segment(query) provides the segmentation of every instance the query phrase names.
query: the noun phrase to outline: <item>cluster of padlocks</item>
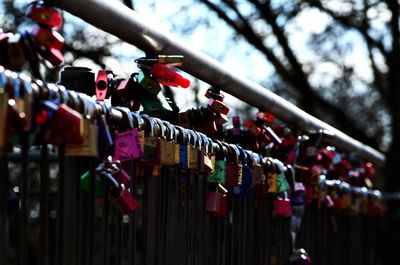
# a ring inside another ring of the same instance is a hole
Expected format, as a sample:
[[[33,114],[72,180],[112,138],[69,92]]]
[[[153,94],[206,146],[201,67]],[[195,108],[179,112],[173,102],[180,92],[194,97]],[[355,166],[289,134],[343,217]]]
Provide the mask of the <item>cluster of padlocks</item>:
[[[251,192],[255,198],[274,197],[274,213],[276,217],[291,217],[294,238],[302,217],[305,206],[330,209],[335,212],[346,212],[350,214],[381,215],[386,210],[378,191],[374,190],[371,181],[375,174],[374,166],[368,161],[364,161],[350,154],[342,153],[325,142],[331,136],[327,131],[299,132],[290,126],[275,121],[274,116],[262,110],[242,123],[241,117],[235,116],[228,125],[229,108],[224,102],[224,96],[218,88],[210,88],[205,95],[208,101],[205,107],[193,108],[183,112],[163,92],[163,86],[189,88],[190,82],[175,69],[183,64],[183,55],[151,55],[135,60],[140,70],[127,78],[116,77],[111,70],[100,70],[96,75],[88,69],[70,67],[63,70],[59,84],[46,83],[19,72],[27,61],[31,67],[32,76],[37,76],[37,53],[55,66],[63,61],[61,51],[64,39],[57,32],[63,20],[57,10],[36,2],[30,6],[26,14],[38,24],[30,32],[22,34],[5,33],[0,36],[2,51],[0,62],[4,67],[0,69],[0,147],[3,154],[12,146],[18,146],[21,140],[18,136],[22,131],[32,145],[39,145],[45,142],[64,149],[67,156],[83,156],[98,157],[99,163],[94,176],[89,171],[81,176],[81,189],[88,192],[91,178],[95,178],[95,195],[102,196],[107,192],[111,202],[124,214],[134,213],[139,206],[132,194],[131,177],[124,168],[126,162],[135,161],[135,177],[158,177],[162,167],[175,167],[184,172],[195,173],[207,183],[204,211],[217,218],[226,217],[229,212],[228,201],[234,196],[248,196]],[[310,260],[304,249],[293,249],[292,264],[308,264]]]

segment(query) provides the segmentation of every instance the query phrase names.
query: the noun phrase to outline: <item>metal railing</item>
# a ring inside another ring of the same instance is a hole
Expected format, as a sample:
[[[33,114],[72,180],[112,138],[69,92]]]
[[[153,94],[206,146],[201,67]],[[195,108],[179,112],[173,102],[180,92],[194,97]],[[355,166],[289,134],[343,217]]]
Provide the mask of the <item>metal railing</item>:
[[[325,129],[335,134],[330,140],[332,144],[341,150],[354,153],[358,156],[372,162],[378,166],[383,166],[385,162],[385,156],[378,151],[350,137],[337,129],[305,112],[294,105],[265,88],[239,74],[227,71],[225,66],[204,53],[194,50],[188,44],[181,41],[170,33],[162,32],[152,25],[155,25],[149,19],[130,9],[117,0],[89,0],[85,1],[75,0],[48,0],[48,1],[95,26],[118,37],[125,42],[132,44],[145,51],[161,54],[179,54],[185,56],[185,62],[181,69],[205,82],[217,87],[254,107],[268,111],[283,121],[296,126],[300,129],[307,131]]]
[[[0,163],[0,264],[91,264],[228,264],[232,265],[247,264],[287,264],[292,248],[305,247],[312,258],[314,264],[380,264],[381,258],[378,245],[383,215],[375,214],[365,214],[335,211],[314,203],[306,205],[300,229],[294,247],[291,242],[290,217],[279,217],[274,214],[274,194],[258,197],[250,188],[248,193],[229,193],[228,210],[226,216],[218,216],[206,211],[208,183],[205,177],[190,169],[184,169],[180,166],[161,166],[159,174],[155,177],[151,167],[145,167],[140,175],[137,170],[141,160],[126,162],[123,167],[131,176],[131,181],[127,185],[139,206],[134,213],[122,214],[114,207],[107,194],[107,187],[103,195],[96,195],[96,179],[90,178],[88,191],[82,190],[80,176],[87,171],[94,177],[97,164],[103,162],[100,157],[76,157],[66,156],[64,145],[55,147],[45,142],[39,146],[29,146],[27,132],[15,132],[15,137],[20,140],[17,149],[10,149],[1,156]],[[83,94],[66,90],[61,86],[34,81],[32,85],[34,101],[56,99],[85,115],[99,115],[107,113],[108,123],[115,126],[127,123],[122,111],[97,102]],[[354,196],[379,199],[380,195],[378,191],[354,188],[339,182],[320,178],[320,184]],[[214,145],[217,151],[224,153],[224,149],[219,144]],[[18,75],[8,74],[9,78],[19,78]],[[268,158],[259,157],[263,164]],[[189,144],[182,138],[180,144]],[[30,82],[26,75],[23,80]]]

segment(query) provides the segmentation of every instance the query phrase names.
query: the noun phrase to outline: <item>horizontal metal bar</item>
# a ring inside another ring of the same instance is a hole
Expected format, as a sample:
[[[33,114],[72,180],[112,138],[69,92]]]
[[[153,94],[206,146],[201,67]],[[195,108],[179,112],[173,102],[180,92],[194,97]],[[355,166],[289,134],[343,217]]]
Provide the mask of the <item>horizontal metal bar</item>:
[[[339,149],[347,152],[351,152],[362,158],[370,161],[380,168],[385,162],[385,156],[378,151],[354,139],[326,123],[310,115],[286,100],[280,97],[269,90],[246,78],[237,73],[226,70],[226,66],[207,55],[194,49],[171,34],[157,29],[152,21],[127,7],[117,0],[88,0],[84,1],[76,0],[56,0],[51,3],[97,27],[118,37],[122,40],[135,46],[147,52],[154,52],[160,54],[179,54],[184,56],[185,62],[182,69],[188,73],[211,85],[215,86],[245,102],[257,108],[265,110],[273,114],[281,120],[305,131],[325,129],[335,134],[329,142]]]

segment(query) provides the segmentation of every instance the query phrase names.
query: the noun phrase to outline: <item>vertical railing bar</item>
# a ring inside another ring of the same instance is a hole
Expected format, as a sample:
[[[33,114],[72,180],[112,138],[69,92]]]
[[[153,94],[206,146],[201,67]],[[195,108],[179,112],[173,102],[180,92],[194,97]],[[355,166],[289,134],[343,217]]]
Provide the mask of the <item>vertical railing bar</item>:
[[[171,167],[167,168],[164,168],[163,174],[162,177],[162,182],[161,189],[163,196],[162,200],[163,204],[162,223],[162,228],[161,232],[163,236],[161,243],[161,258],[160,265],[164,265],[166,263],[167,259],[167,232],[169,228],[168,225],[168,215],[170,204],[171,193],[170,184],[171,175],[169,170]]]
[[[115,264],[120,265],[121,265],[122,257],[122,246],[121,242],[122,238],[122,220],[123,216],[122,213],[118,212],[117,211],[115,218],[117,223],[116,226],[115,236],[116,248],[116,255]]]
[[[184,236],[185,234],[185,264],[190,264],[190,250],[191,252],[190,245],[191,232],[190,227],[190,199],[191,179],[191,175],[192,173],[188,170],[185,177],[187,182],[185,186],[186,187],[184,200],[185,208],[184,225],[185,231]]]
[[[150,235],[149,230],[151,227],[149,228],[149,219],[150,211],[149,207],[150,201],[149,203],[150,198],[149,189],[149,179],[148,170],[145,169],[144,186],[143,207],[143,224],[144,234],[143,232],[144,237],[143,239],[144,253],[143,264],[150,264],[149,261],[150,246],[149,245],[149,237]]]
[[[200,219],[202,214],[201,205],[201,199],[202,199],[201,195],[202,189],[201,182],[204,181],[205,176],[203,175],[199,176],[194,179],[195,190],[195,194],[193,195],[194,201],[194,211],[195,209],[194,218],[194,246],[194,257],[193,264],[196,265],[196,264],[200,258],[199,256],[200,252],[199,253],[200,235]]]
[[[96,181],[95,174],[96,162],[96,158],[90,158],[89,163],[89,167],[90,177],[89,181],[88,200],[88,218],[87,237],[87,264],[91,265],[94,264],[94,257],[95,229],[96,221],[95,217],[96,199],[95,187]]]
[[[58,174],[58,180],[57,195],[58,193],[57,212],[56,216],[57,218],[57,227],[56,238],[57,242],[56,255],[56,265],[64,265],[64,217],[65,219],[64,210],[65,188],[65,145],[61,144],[58,149],[58,157],[59,161],[58,166],[59,167]]]
[[[136,214],[134,213],[130,215],[129,216],[129,229],[128,234],[129,232],[128,241],[128,265],[132,265],[134,264],[136,247],[135,241],[136,231]],[[135,163],[135,161],[132,161],[129,165],[129,172],[131,176],[131,182],[130,184],[132,195],[136,198],[135,194],[137,194],[137,178],[135,170],[136,170]],[[143,207],[140,204],[139,207]]]
[[[109,225],[108,227],[110,208],[110,202],[108,198],[109,186],[105,184],[105,192],[103,200],[104,205],[103,206],[103,237],[102,239],[103,265],[108,265],[109,255],[110,250],[109,249]]]
[[[188,259],[189,263],[187,264],[192,264],[194,263],[195,255],[194,257],[195,251],[195,233],[196,229],[194,224],[195,222],[196,201],[195,192],[196,185],[195,184],[195,179],[196,177],[194,172],[192,171],[189,176],[188,203],[188,210],[189,218],[188,216],[189,227],[188,231],[189,239],[188,245],[189,249],[188,253],[189,255]]]
[[[20,222],[20,247],[19,251],[18,256],[20,260],[20,264],[27,264],[27,247],[28,239],[27,235],[28,223],[28,208],[29,188],[28,184],[29,176],[28,177],[29,171],[29,152],[28,133],[24,132],[20,134],[21,140],[21,159],[22,169],[20,179],[20,193],[21,195],[20,199],[21,203]]]
[[[89,203],[90,199],[89,191],[82,191],[80,187],[80,181],[78,176],[74,176],[76,182],[77,181],[75,186],[78,185],[76,192],[79,193],[79,198],[77,212],[79,212],[77,227],[78,231],[77,238],[79,238],[78,259],[80,264],[84,265],[88,265],[88,237],[89,215],[90,207]],[[90,177],[88,190],[92,189],[91,184],[92,179]],[[88,161],[90,166],[90,160]],[[86,158],[85,161],[86,163]]]
[[[48,146],[45,142],[42,146],[41,152],[40,175],[40,188],[41,192],[40,197],[40,247],[41,245],[40,252],[40,264],[47,265],[48,263],[48,203],[49,181],[49,167],[48,150]]]
[[[200,201],[199,208],[200,213],[199,220],[199,233],[200,231],[199,243],[198,247],[199,251],[199,260],[198,264],[203,265],[201,264],[205,264],[205,250],[206,230],[206,220],[207,216],[205,210],[205,200],[207,185],[207,177],[205,177],[201,183],[200,181],[199,190],[199,203]]]
[[[7,212],[7,202],[9,186],[8,154],[4,150],[4,154],[0,154],[0,171],[1,175],[0,180],[0,264],[6,264],[7,251],[6,250],[5,245],[8,233],[6,228]]]
[[[73,181],[72,181],[74,189],[73,190],[73,195],[71,195],[75,197],[75,199],[76,204],[74,206],[75,218],[74,223],[75,221],[76,235],[75,249],[76,261],[76,265],[81,264],[82,259],[83,247],[85,244],[83,243],[84,239],[84,235],[81,232],[82,221],[84,220],[84,215],[87,213],[83,213],[83,208],[82,206],[83,202],[81,194],[80,181],[79,177],[75,175],[72,176]],[[74,164],[78,162],[78,158],[72,157],[74,158],[70,158],[73,160]],[[74,175],[77,172],[75,171],[74,171]]]
[[[159,265],[162,260],[162,250],[163,252],[162,246],[163,236],[164,232],[162,228],[163,228],[163,206],[165,202],[164,199],[164,194],[162,194],[166,191],[162,188],[165,180],[164,179],[164,175],[163,173],[165,168],[161,167],[160,167],[159,171],[159,176],[156,177],[156,187],[155,191],[156,201],[156,211],[157,209],[156,216],[157,216],[156,221],[156,231],[155,238],[156,244],[155,246],[156,250],[155,265]]]
[[[178,230],[177,228],[178,234],[177,253],[179,265],[183,265],[183,253],[183,230],[182,226],[183,222],[183,211],[182,207],[183,203],[182,198],[182,170],[177,170],[176,179],[177,200],[178,218]]]

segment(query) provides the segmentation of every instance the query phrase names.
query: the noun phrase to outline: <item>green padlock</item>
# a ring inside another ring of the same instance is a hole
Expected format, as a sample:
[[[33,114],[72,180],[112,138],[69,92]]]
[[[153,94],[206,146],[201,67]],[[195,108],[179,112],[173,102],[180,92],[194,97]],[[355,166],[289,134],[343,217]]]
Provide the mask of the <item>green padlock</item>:
[[[216,159],[215,164],[214,172],[208,175],[208,182],[211,183],[223,183],[225,182],[226,174],[226,161],[224,160],[217,160]]]
[[[88,192],[89,192],[90,179],[91,177],[89,170],[80,177],[80,184],[81,190]],[[98,181],[96,181],[95,184],[95,195],[98,197],[104,196],[105,192],[105,189],[104,184]]]
[[[151,116],[166,119],[171,115],[173,114],[173,111],[171,107],[162,93],[160,92],[157,97],[156,99],[148,98],[143,98],[140,100],[141,104],[143,107],[143,112]]]
[[[279,173],[277,176],[277,193],[280,193],[285,192],[289,190],[289,185],[287,181],[286,177],[284,173]]]
[[[145,90],[151,93],[152,95],[157,96],[161,90],[161,87],[159,83],[155,80],[149,76],[147,75],[142,71],[141,70],[137,76],[137,80],[141,87]]]

